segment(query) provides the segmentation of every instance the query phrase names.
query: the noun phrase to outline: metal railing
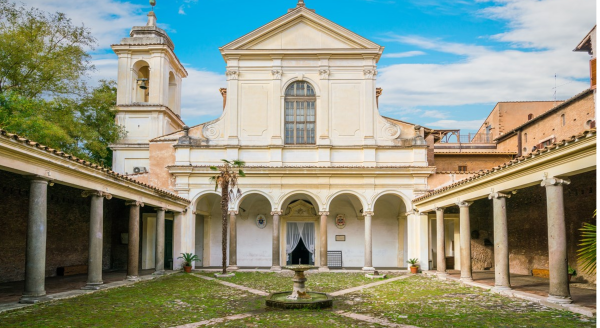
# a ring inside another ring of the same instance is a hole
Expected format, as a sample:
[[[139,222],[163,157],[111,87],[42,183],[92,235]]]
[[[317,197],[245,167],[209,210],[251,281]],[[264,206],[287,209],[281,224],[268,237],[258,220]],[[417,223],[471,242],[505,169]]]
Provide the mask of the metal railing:
[[[328,251],[327,254],[327,263],[328,267],[337,268],[342,268],[343,266],[342,251]]]
[[[441,138],[440,143],[494,143],[494,136],[489,133],[470,133],[462,134],[459,132],[453,132],[445,135]]]

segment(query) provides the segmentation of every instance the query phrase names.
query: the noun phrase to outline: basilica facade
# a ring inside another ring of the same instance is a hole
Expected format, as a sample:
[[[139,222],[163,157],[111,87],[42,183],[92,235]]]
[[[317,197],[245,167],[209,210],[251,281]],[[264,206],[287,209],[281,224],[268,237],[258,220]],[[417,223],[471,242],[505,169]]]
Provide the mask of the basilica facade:
[[[406,267],[408,257],[427,259],[427,245],[419,246],[419,230],[428,227],[406,222],[412,199],[426,191],[428,177],[435,171],[428,164],[425,128],[382,116],[378,112],[377,64],[385,48],[318,15],[300,1],[297,6],[275,20],[219,48],[226,63],[227,89],[220,89],[225,98],[223,112],[218,119],[191,127],[184,126],[180,118],[181,82],[187,74],[175,55],[174,46],[165,32],[156,26],[156,17],[150,12],[147,26],[133,28],[131,35],[113,48],[119,57],[119,67],[117,121],[127,129],[127,136],[112,148],[114,152],[114,169],[156,186],[175,191],[193,203],[181,222],[173,222],[182,227],[175,250],[194,252],[200,256],[204,267],[217,266],[221,263],[221,221],[220,196],[209,179],[214,173],[209,166],[220,164],[222,159],[245,161],[246,176],[239,181],[243,194],[230,203],[229,267],[270,267],[276,270],[287,263],[310,263],[328,271],[328,261],[338,266],[372,269]],[[145,242],[152,244],[154,236],[149,232]]]

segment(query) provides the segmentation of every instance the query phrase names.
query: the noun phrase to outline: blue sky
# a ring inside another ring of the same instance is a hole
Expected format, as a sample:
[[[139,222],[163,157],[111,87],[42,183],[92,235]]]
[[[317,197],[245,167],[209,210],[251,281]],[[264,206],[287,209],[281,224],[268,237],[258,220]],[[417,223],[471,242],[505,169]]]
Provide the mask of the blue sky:
[[[596,18],[595,0],[500,0],[496,1],[370,0],[305,0],[307,6],[326,18],[386,47],[383,57],[379,63],[378,86],[385,90],[380,100],[380,111],[384,115],[435,128],[460,128],[467,131],[475,131],[498,101],[521,100],[552,100],[554,96],[555,74],[557,74],[557,99],[567,99],[588,87],[588,55],[571,51],[595,24]],[[225,64],[217,48],[287,13],[288,8],[295,7],[297,0],[242,0],[220,1],[194,0],[157,0],[156,12],[159,24],[166,29],[176,46],[175,51],[190,73],[189,79],[184,80],[182,116],[189,126],[216,118],[221,114],[221,97],[217,89],[227,86],[224,76]],[[98,47],[93,51],[97,70],[90,78],[116,78],[116,58],[109,46],[127,35],[132,25],[144,25],[150,7],[147,0],[123,1],[117,0],[24,0],[26,4],[46,10],[65,12],[75,22],[87,25],[98,39]]]

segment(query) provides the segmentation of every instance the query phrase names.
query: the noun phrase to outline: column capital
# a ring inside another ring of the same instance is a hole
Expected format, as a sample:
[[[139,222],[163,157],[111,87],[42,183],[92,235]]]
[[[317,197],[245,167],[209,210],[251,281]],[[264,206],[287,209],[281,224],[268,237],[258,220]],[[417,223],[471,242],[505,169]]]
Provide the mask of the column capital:
[[[327,211],[322,211],[318,213],[320,214],[318,215],[323,216],[329,216],[329,212]]]
[[[272,211],[271,214],[272,216],[277,215],[279,216],[282,215],[282,211]]]
[[[561,185],[568,185],[572,182],[568,179],[550,178],[544,178],[546,179],[542,180],[541,185],[543,187]]]
[[[164,211],[164,212],[168,211],[168,208],[164,207],[155,207],[155,210],[158,211]]]
[[[128,206],[133,206],[144,207],[144,203],[140,201],[135,201],[131,200],[133,201],[126,201],[125,205]]]
[[[81,195],[84,199],[85,198],[92,196],[104,197],[109,200],[112,199],[112,195],[106,192],[105,192],[98,190],[86,190],[81,193]]]
[[[238,215],[239,211],[235,210],[229,210],[228,213],[230,215]]]
[[[507,194],[499,192],[493,192],[489,194],[488,199],[492,199],[507,198],[511,198],[512,195],[511,194]]]
[[[29,180],[34,181],[47,182],[47,183],[52,181],[54,180],[50,178],[45,176],[39,175],[26,175],[25,177]]]
[[[473,203],[474,202],[463,201],[459,201],[455,203],[457,204],[456,205],[460,207],[468,207],[472,205]]]
[[[442,212],[442,213],[444,212],[444,208],[442,207],[440,207],[434,206],[433,209],[435,212]]]
[[[372,211],[365,211],[363,214],[363,216],[373,216],[374,214],[374,212]]]

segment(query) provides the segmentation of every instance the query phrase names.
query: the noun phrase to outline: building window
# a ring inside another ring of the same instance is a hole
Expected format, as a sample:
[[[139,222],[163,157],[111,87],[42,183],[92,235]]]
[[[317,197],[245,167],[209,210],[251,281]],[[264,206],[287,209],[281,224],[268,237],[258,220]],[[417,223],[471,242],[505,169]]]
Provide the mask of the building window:
[[[315,144],[316,110],[315,106],[316,102],[316,97],[314,89],[309,83],[302,81],[292,83],[286,90],[285,95],[285,144]]]
[[[524,140],[526,144],[528,141],[528,137],[527,133],[524,133]]]
[[[534,119],[533,118],[533,114],[529,114],[528,116],[528,120]]]
[[[561,122],[562,126],[565,126],[566,122],[565,114],[562,114],[561,117]]]
[[[458,166],[458,171],[461,172],[467,172],[467,167],[466,165],[464,166]]]

